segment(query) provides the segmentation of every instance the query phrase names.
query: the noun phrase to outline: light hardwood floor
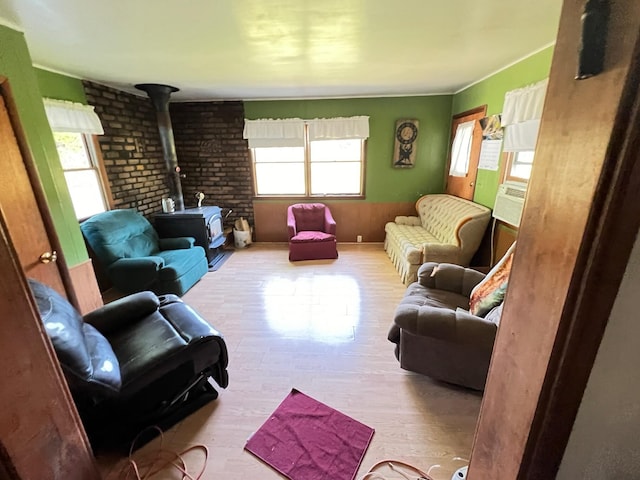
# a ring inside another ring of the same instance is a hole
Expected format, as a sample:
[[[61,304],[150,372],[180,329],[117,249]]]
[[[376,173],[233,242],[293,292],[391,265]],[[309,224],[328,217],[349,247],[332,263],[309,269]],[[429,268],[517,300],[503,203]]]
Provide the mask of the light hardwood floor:
[[[426,470],[435,463],[443,466],[432,470],[434,480],[449,480],[455,469],[465,464],[454,457],[468,458],[481,401],[480,394],[434,381],[424,376],[401,370],[393,352],[393,345],[386,338],[396,305],[406,289],[380,244],[339,244],[340,258],[333,260],[288,263],[286,245],[254,244],[247,248],[235,251],[218,272],[210,272],[184,296],[184,300],[224,334],[229,352],[229,388],[220,392],[220,397],[169,430],[165,436],[165,446],[177,451],[194,444],[204,443],[211,453],[203,479],[281,479],[280,475],[243,450],[244,443],[294,387],[375,429],[375,433],[357,477],[382,458],[403,460]],[[117,479],[123,460],[111,455],[102,455],[97,458],[105,479]],[[140,455],[157,447],[156,441],[139,450]],[[176,479],[181,477],[175,472],[157,478]],[[197,454],[189,456],[194,468],[198,465]]]

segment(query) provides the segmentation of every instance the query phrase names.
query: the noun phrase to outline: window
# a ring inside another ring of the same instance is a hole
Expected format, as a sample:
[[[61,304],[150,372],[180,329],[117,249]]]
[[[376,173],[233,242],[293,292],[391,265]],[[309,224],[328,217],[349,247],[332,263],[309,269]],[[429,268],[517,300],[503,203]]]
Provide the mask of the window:
[[[540,121],[542,115],[548,80],[546,79],[531,85],[507,92],[506,91],[502,117],[502,124],[505,128],[503,150],[506,159],[505,163],[504,180],[513,180],[527,183],[531,175]]]
[[[310,148],[300,147],[261,147],[253,149],[255,185],[256,196],[288,195],[293,196],[340,196],[363,195],[363,140],[355,139],[347,140],[320,140],[308,142]]]
[[[83,219],[95,214],[106,210],[108,204],[105,193],[92,136],[87,134],[68,132],[54,132],[54,138],[75,212],[78,219]]]
[[[362,196],[364,191],[365,140],[368,136],[368,117],[353,117],[349,118],[305,120],[298,119],[276,120],[246,120],[245,134],[252,152],[255,192],[256,196],[301,196],[305,197],[344,196]]]
[[[523,150],[525,151],[513,152],[506,152],[505,172],[505,176],[504,180],[522,181],[527,182],[530,177],[533,165],[534,155],[534,150]]]
[[[449,176],[464,177],[468,174],[473,139],[473,135],[475,124],[475,120],[471,120],[457,125],[456,133],[452,145],[451,162]]]
[[[46,97],[43,101],[48,120],[51,127],[76,216],[80,220],[107,209],[109,195],[108,184],[103,183],[101,167],[98,151],[94,144],[95,135],[104,133],[101,123],[92,106],[61,100],[48,99]]]

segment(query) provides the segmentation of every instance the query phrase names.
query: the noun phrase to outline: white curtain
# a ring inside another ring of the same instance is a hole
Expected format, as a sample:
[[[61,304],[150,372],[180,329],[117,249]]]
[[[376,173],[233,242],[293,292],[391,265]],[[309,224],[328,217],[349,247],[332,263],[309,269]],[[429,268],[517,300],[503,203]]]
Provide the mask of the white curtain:
[[[249,148],[266,147],[300,147],[304,146],[304,120],[297,118],[289,119],[265,119],[249,120],[245,119],[245,124],[243,134],[243,138],[248,140]]]
[[[52,130],[59,132],[73,132],[87,134],[103,134],[104,132],[99,117],[95,112],[93,106],[68,101],[48,99],[44,98],[44,104],[47,117]]]
[[[306,121],[309,126],[309,136],[310,140],[336,139],[365,139],[369,137],[369,116],[357,116],[355,117],[342,117],[322,119],[315,119]]]
[[[369,117],[365,116],[356,117],[342,117],[323,119],[304,120],[299,118],[283,119],[263,119],[251,120],[245,119],[243,138],[247,139],[250,148],[263,147],[271,147],[304,146],[304,131],[305,125],[309,125],[309,140],[328,139],[338,139],[369,138]]]
[[[464,123],[458,124],[452,146],[451,161],[449,176],[463,177],[467,175],[469,167],[471,153],[471,149],[473,137],[473,133],[476,121],[472,120]]]
[[[548,78],[535,84],[522,88],[510,91],[505,94],[505,98],[502,116],[502,124],[505,128],[503,151],[512,152],[535,150],[540,121],[542,113],[548,80]]]

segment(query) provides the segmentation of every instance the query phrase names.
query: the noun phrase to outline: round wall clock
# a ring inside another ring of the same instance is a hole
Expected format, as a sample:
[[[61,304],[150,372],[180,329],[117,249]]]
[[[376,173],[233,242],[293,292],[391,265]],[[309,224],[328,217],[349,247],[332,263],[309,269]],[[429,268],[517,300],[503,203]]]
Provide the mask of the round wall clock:
[[[418,120],[410,119],[396,121],[395,142],[393,162],[393,166],[399,168],[408,168],[413,167],[415,163],[416,147],[416,141],[418,134]]]
[[[402,122],[398,127],[396,131],[396,137],[400,143],[404,144],[408,144],[413,142],[417,138],[418,132],[417,126],[413,123],[409,122]]]

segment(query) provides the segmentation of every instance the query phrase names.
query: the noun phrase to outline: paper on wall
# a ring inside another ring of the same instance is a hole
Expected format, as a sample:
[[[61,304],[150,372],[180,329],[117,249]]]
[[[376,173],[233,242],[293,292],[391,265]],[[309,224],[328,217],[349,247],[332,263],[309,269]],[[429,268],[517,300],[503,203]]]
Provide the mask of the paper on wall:
[[[496,140],[482,140],[480,155],[478,169],[490,170],[497,171],[499,167],[502,139]]]

